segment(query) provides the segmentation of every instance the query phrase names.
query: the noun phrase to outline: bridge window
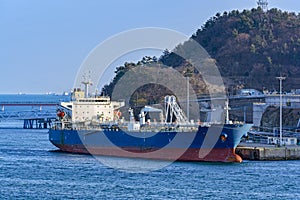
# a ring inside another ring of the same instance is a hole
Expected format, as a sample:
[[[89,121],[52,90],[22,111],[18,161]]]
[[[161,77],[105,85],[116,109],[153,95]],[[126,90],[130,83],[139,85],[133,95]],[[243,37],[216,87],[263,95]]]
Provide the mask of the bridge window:
[[[295,144],[295,140],[293,139],[291,139],[291,144]]]
[[[106,100],[95,100],[95,102],[109,102]]]

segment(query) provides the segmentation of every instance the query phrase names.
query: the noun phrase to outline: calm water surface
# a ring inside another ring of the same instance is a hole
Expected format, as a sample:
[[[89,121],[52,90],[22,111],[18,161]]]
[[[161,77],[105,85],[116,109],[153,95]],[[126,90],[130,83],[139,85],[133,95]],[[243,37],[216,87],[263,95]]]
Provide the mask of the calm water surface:
[[[93,156],[69,154],[50,151],[56,149],[48,140],[47,130],[0,129],[0,199],[234,199],[300,199],[300,161],[262,162],[244,162],[240,164],[205,163],[189,163],[177,162],[157,171],[146,173],[129,173],[116,170],[103,165]],[[130,159],[116,158],[121,162],[130,162]]]
[[[240,164],[205,163],[189,163],[177,162],[159,170],[147,173],[129,173],[113,169],[102,164],[92,156],[53,152],[56,148],[49,142],[47,130],[25,130],[17,127],[22,127],[22,121],[2,121],[0,123],[0,199],[129,199],[300,199],[300,161],[264,162],[244,162]],[[33,101],[44,102],[65,100],[69,97],[50,95],[0,95],[0,102],[18,102],[22,101],[27,102]],[[29,107],[5,107],[5,111],[19,111],[37,109]],[[113,158],[123,166],[134,161],[130,159],[119,158]],[[145,161],[152,165],[153,161]],[[55,108],[44,108],[45,109],[57,109]]]

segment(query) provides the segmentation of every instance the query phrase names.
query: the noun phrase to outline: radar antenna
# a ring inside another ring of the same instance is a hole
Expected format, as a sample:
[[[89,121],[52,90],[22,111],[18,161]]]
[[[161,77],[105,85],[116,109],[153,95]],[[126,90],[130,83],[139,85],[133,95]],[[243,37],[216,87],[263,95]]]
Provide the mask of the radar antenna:
[[[259,0],[257,1],[258,7],[260,7],[265,11],[269,10],[268,9],[268,0]]]

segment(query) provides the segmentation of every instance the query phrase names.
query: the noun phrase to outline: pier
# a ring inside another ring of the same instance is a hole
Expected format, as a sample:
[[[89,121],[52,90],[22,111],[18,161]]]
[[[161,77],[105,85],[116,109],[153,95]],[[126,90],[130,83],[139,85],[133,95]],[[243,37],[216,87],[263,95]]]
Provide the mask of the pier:
[[[267,161],[292,160],[300,160],[300,146],[286,146],[278,147],[274,145],[270,145],[256,144],[241,143],[237,148],[235,153],[241,156],[243,160],[250,160]]]
[[[27,102],[21,101],[23,102],[0,102],[0,107],[1,105],[2,109],[0,112],[0,121],[4,121],[17,120],[23,121],[23,128],[26,129],[47,129],[52,126],[51,125],[56,119],[56,108],[59,104],[59,102],[35,102],[33,101]],[[22,109],[20,109],[15,110],[11,108],[22,107]]]
[[[50,127],[51,127],[52,121],[53,123],[56,119],[56,111],[55,109],[51,110],[47,110],[43,111],[44,110],[35,109],[37,110],[19,111],[0,111],[0,121],[9,121],[13,120],[18,121],[18,120],[23,121],[23,128],[26,129],[46,129]]]

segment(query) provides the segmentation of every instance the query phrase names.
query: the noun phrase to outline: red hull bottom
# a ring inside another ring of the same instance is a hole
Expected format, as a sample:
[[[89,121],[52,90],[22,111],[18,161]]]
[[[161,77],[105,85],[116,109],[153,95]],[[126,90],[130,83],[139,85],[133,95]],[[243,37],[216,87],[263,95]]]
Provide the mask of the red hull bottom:
[[[184,153],[182,149],[160,149],[156,151],[152,149],[150,150],[144,150],[129,148],[125,148],[121,149],[112,147],[113,148],[98,148],[92,147],[87,149],[82,145],[60,145],[56,144],[56,146],[65,152],[85,154],[99,155],[108,156],[120,157],[139,158],[151,159],[164,160],[173,160],[191,162],[198,162],[202,161],[209,162],[242,162],[242,158],[239,155],[235,154],[235,148],[225,148],[205,149],[201,149],[202,155],[204,156],[199,156],[199,149],[187,149]]]

